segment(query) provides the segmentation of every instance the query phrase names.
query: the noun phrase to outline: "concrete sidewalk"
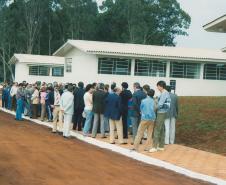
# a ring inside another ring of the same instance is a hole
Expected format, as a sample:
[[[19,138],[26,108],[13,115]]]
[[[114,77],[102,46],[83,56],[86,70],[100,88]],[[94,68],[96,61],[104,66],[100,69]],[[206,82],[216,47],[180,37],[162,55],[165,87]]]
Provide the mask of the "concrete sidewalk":
[[[226,180],[226,157],[221,155],[215,154],[208,152],[203,151],[180,145],[175,144],[173,145],[168,145],[165,147],[165,151],[155,152],[157,153],[151,153],[143,151],[144,149],[144,145],[140,145],[139,152],[143,154],[175,165],[189,170],[210,176],[219,178],[225,180]],[[128,149],[128,148],[132,149],[134,145],[128,144],[126,145],[120,145],[120,146]],[[109,142],[109,138],[102,139],[98,136],[97,139],[102,141]]]

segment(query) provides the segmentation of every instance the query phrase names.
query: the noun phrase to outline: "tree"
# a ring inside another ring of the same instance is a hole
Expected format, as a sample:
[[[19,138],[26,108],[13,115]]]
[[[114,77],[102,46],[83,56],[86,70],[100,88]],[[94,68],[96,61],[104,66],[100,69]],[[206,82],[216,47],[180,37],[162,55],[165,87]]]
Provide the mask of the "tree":
[[[189,27],[191,19],[189,15],[180,8],[180,4],[175,0],[110,0],[105,0],[102,5],[100,9],[104,12],[100,14],[99,19],[100,29],[102,26],[108,31],[102,30],[98,30],[98,39],[103,40],[116,41],[135,43],[145,44],[168,45],[175,45],[174,40],[177,35],[186,35],[185,30]]]

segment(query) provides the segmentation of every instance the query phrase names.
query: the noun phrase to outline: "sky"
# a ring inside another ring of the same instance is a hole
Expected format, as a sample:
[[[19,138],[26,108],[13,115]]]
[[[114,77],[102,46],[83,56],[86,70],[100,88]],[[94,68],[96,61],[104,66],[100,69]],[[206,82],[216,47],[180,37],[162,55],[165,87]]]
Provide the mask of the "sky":
[[[191,17],[191,24],[189,30],[187,30],[189,36],[178,36],[175,41],[176,41],[176,46],[180,47],[199,48],[203,48],[220,49],[226,47],[226,33],[217,33],[207,32],[203,29],[203,25],[204,25],[217,18],[225,14],[226,14],[226,0],[177,0],[180,4],[183,10],[187,12]],[[100,5],[103,0],[97,0]]]

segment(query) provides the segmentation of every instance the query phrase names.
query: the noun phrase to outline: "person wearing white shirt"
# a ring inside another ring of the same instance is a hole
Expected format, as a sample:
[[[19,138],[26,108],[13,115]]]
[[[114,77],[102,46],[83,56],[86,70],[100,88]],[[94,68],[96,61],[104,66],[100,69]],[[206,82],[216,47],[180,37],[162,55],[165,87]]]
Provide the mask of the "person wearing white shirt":
[[[84,126],[83,133],[85,136],[88,135],[91,127],[91,123],[93,115],[92,108],[93,110],[93,93],[94,89],[92,85],[90,84],[89,83],[86,87],[86,93],[84,95],[84,102],[85,106],[84,111],[86,119]]]
[[[72,118],[74,111],[74,97],[72,91],[73,93],[73,87],[70,85],[68,85],[68,90],[62,94],[60,102],[60,108],[64,116],[63,134],[63,135],[66,139],[67,138],[70,136],[70,125],[72,122]]]
[[[15,82],[12,87],[10,91],[10,95],[12,98],[12,107],[11,105],[12,109],[12,110],[16,111],[16,101],[17,103],[16,96],[18,88],[18,83]]]

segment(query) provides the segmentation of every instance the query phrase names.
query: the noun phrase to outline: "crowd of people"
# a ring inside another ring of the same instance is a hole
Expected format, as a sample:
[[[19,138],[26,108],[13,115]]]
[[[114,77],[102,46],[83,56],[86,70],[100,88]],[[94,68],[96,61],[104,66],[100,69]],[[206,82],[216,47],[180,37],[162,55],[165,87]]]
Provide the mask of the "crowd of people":
[[[146,140],[145,145],[145,150],[151,152],[164,151],[164,144],[174,144],[175,140],[175,129],[176,119],[178,115],[178,98],[175,94],[171,93],[171,88],[163,81],[157,82],[157,88],[160,92],[159,97],[155,97],[155,91],[148,85],[142,86],[138,83],[133,83],[133,94],[129,89],[128,83],[123,82],[120,89],[114,82],[110,85],[101,83],[95,83],[84,86],[83,81],[77,84],[64,84],[55,82],[51,84],[37,82],[31,85],[25,81],[19,84],[17,83],[10,84],[6,83],[3,85],[2,98],[2,107],[16,112],[15,120],[22,121],[24,116],[28,116],[33,119],[39,119],[43,121],[53,122],[52,132],[62,134],[66,138],[70,138],[70,129],[81,131],[84,136],[89,136],[95,138],[99,132],[102,138],[106,138],[109,133],[109,142],[114,145],[117,139],[119,144],[127,144],[130,133],[132,136],[132,150],[138,151],[139,147],[143,140]],[[73,122],[73,128],[70,127]]]

